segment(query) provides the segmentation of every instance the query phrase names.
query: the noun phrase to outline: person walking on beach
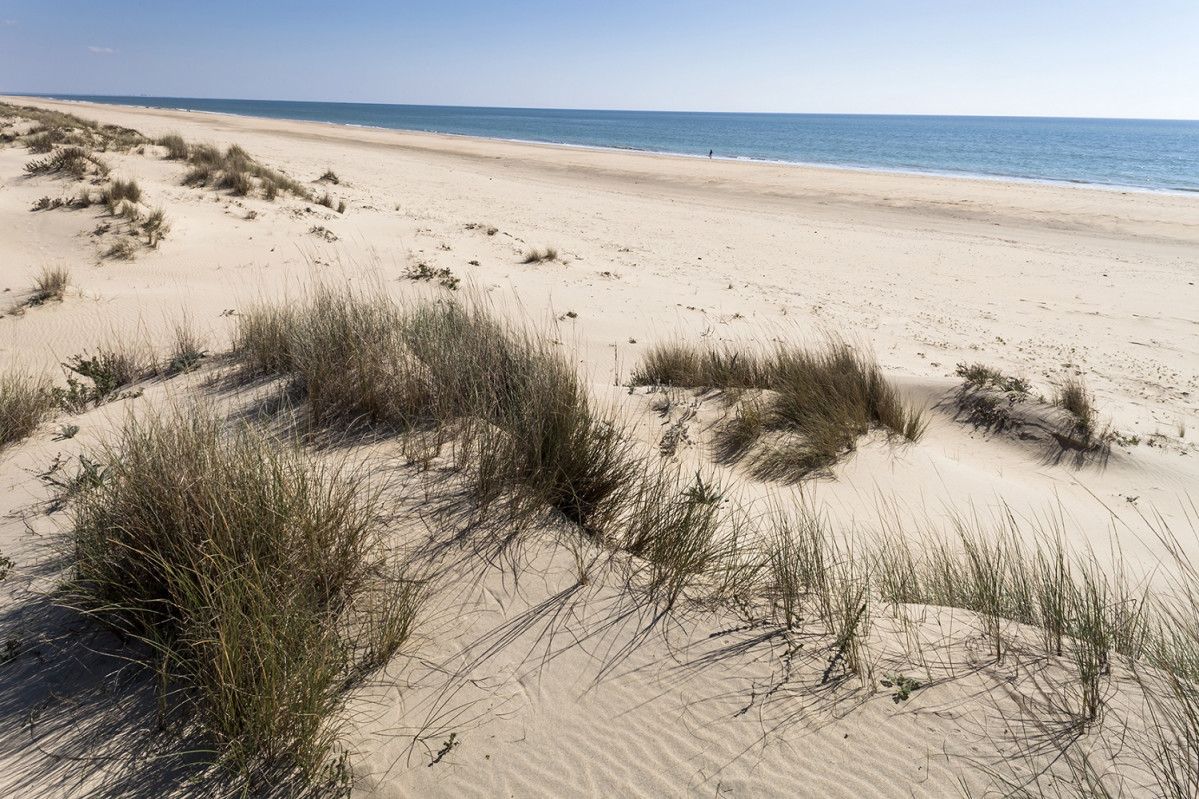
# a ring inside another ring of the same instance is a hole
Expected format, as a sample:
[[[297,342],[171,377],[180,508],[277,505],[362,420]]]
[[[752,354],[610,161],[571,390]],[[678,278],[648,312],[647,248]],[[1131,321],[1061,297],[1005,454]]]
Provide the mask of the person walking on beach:
[[[714,151],[710,149],[709,154],[709,159],[712,159]]]

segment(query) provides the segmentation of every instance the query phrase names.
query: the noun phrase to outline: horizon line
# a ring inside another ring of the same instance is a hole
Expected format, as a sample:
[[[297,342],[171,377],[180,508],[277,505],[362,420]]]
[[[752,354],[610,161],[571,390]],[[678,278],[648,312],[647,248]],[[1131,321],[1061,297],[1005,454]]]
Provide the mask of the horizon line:
[[[274,99],[237,97],[206,97],[140,94],[101,94],[62,92],[16,92],[0,91],[4,95],[12,97],[27,97],[45,99],[78,98],[90,98],[254,102],[309,103],[333,105],[388,106],[440,108],[466,108],[487,110],[562,111],[614,113],[711,114],[736,115],[814,116],[906,117],[941,118],[1018,119],[1171,122],[1199,122],[1199,119],[1181,117],[1076,116],[1051,116],[1040,114],[1001,114],[927,113],[819,111],[732,111],[687,109],[595,108],[564,106],[475,105],[435,103],[394,103],[370,101]]]

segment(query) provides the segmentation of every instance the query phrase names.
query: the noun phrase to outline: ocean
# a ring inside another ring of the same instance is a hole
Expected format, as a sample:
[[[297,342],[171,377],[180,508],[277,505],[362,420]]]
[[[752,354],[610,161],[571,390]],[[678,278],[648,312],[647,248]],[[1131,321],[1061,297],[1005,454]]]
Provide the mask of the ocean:
[[[498,108],[106,96],[43,95],[50,98],[383,128],[465,135],[484,138],[706,157],[710,151],[720,158],[900,172],[1076,184],[1173,192],[1199,192],[1199,121],[1044,118],[618,111]]]

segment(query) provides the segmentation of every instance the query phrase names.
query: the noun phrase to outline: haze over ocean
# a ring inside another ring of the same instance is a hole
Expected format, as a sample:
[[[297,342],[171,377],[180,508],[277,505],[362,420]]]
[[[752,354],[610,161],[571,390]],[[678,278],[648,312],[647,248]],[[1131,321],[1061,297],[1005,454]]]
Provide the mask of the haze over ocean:
[[[713,150],[718,157],[895,171],[1073,183],[1167,191],[1199,191],[1199,121],[928,116],[786,114],[525,109],[311,102],[60,95],[46,97],[96,102],[465,135],[488,138],[702,156]]]

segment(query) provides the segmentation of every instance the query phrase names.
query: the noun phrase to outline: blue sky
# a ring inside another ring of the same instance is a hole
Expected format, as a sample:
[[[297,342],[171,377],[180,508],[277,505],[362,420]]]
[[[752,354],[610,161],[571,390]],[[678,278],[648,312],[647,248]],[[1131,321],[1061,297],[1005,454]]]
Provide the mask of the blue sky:
[[[129,0],[0,0],[0,91],[500,106],[682,110],[1079,116],[1199,119],[1199,0],[819,0],[748,0],[738,3],[615,0],[576,2],[445,0],[438,2],[223,0],[136,2]]]

